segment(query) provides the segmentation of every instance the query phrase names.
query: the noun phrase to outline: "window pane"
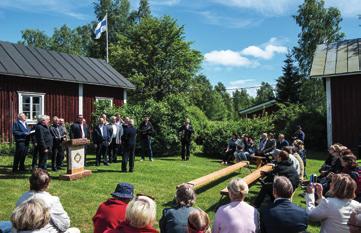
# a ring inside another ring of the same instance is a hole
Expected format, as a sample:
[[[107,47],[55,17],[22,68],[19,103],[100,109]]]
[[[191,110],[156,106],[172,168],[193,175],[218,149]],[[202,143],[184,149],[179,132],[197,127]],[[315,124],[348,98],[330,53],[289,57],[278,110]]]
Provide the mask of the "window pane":
[[[30,110],[30,104],[24,104],[22,105],[23,109],[23,112],[29,112]]]
[[[40,115],[40,112],[33,112],[32,115],[33,116],[32,119],[35,120],[36,120],[38,115]]]
[[[23,104],[30,104],[30,96],[23,96]]]
[[[37,97],[33,96],[32,99],[33,97],[33,104],[40,104],[40,101],[41,97]]]
[[[26,116],[29,120],[30,118],[30,112],[23,112]]]
[[[40,113],[41,106],[39,105],[41,104],[33,104],[33,111],[39,112]]]

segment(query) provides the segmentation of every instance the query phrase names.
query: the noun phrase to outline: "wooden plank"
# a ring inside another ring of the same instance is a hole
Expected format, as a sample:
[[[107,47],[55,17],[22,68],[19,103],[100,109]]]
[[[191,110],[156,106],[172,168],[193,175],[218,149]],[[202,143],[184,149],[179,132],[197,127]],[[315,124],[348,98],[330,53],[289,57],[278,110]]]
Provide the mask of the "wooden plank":
[[[328,45],[328,51],[327,51],[325,67],[324,71],[324,75],[335,74],[336,70],[336,63],[337,47],[337,43],[333,43],[333,44]]]
[[[359,67],[359,58],[358,45],[358,41],[356,40],[351,40],[353,41],[349,42],[348,49],[348,72],[356,72],[360,70]]]
[[[246,177],[242,178],[249,186],[251,185],[255,182],[260,178],[262,177],[261,172],[261,171],[265,172],[269,172],[273,170],[273,164],[267,164],[257,169],[248,175]],[[228,190],[226,187],[219,192],[223,195],[228,195]]]
[[[338,74],[342,73],[346,73],[347,71],[347,42],[341,42],[338,47],[337,54],[336,69],[336,73]]]
[[[192,185],[194,189],[196,189],[208,184],[219,179],[232,173],[246,166],[248,166],[249,163],[243,161],[227,167],[209,174],[207,175],[188,182],[186,183]]]
[[[314,56],[311,71],[310,76],[317,76],[322,75],[324,74],[324,70],[326,57],[327,51],[327,46],[324,44],[320,44],[322,45],[318,45],[314,54]]]

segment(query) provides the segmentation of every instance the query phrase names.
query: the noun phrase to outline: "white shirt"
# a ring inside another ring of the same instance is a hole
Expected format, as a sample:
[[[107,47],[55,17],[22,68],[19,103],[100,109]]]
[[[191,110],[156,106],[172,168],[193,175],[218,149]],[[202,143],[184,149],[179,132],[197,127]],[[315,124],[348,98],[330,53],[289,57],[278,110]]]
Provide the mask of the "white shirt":
[[[117,133],[117,129],[118,129],[117,125],[113,124],[112,127],[113,131],[112,138],[116,138]]]
[[[81,129],[82,133],[82,138],[85,138],[85,134],[83,124],[80,124]]]
[[[27,128],[26,123],[26,121],[23,121],[19,120],[20,122],[24,127],[25,128]]]

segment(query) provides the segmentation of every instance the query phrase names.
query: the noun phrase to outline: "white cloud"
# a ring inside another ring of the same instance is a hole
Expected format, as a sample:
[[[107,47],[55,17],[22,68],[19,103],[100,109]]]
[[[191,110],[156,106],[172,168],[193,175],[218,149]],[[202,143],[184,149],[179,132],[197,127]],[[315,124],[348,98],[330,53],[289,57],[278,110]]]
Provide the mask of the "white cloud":
[[[241,51],[241,54],[245,56],[251,56],[257,58],[265,59],[268,60],[272,58],[275,54],[283,54],[287,53],[288,49],[287,47],[279,45],[278,42],[277,38],[273,37],[266,43],[260,46],[251,45]]]
[[[162,5],[171,6],[179,4],[182,1],[180,0],[153,0],[152,2],[151,0],[151,5]]]
[[[341,15],[344,17],[357,17],[360,13],[361,15],[361,1],[359,0],[326,0],[325,3],[326,7],[334,7],[338,8],[341,12]]]
[[[224,66],[239,67],[248,67],[252,66],[256,64],[247,58],[242,56],[240,52],[229,50],[214,50],[204,55],[205,59],[205,61],[211,64]]]
[[[54,0],[36,0],[38,1],[32,0],[0,0],[0,9],[13,9],[20,10],[25,12],[40,13],[53,13],[65,15],[78,19],[82,20],[89,19],[88,15],[80,13],[79,8],[86,6],[92,3],[92,0],[77,1],[67,0],[60,1]]]
[[[243,28],[251,26],[258,25],[264,20],[260,19],[252,19],[238,18],[226,16],[221,16],[213,12],[209,11],[202,11],[198,12],[194,12],[200,15],[205,19],[205,23],[229,28]]]

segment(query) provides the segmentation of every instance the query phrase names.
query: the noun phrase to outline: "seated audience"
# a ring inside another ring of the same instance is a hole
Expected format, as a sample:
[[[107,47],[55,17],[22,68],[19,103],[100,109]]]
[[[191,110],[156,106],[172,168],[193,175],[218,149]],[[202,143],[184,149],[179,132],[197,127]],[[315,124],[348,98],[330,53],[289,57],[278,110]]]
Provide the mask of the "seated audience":
[[[355,198],[356,184],[354,180],[347,174],[335,174],[333,176],[329,191],[332,197],[324,198],[322,185],[318,183],[308,185],[306,198],[307,210],[309,216],[309,220],[314,221],[321,222],[321,233],[331,232],[344,233],[348,233],[350,229],[347,223],[352,212],[361,207],[361,203],[351,200]],[[316,207],[315,192],[318,198],[317,203],[319,203]]]
[[[269,133],[268,135],[268,139],[264,148],[263,153],[264,155],[268,155],[273,152],[276,148],[277,143],[273,133]]]
[[[260,172],[265,176],[264,183],[261,188],[261,189],[255,201],[255,207],[259,209],[266,196],[271,197],[271,198],[273,202],[272,189],[273,181],[275,176],[284,176],[288,178],[291,182],[294,190],[298,187],[299,183],[299,177],[297,172],[293,166],[292,162],[289,158],[289,154],[285,151],[281,151],[276,157],[276,163],[274,168],[273,171],[269,172]]]
[[[352,212],[350,218],[348,222],[348,225],[350,229],[350,233],[360,233],[361,231],[361,208],[359,208]]]
[[[236,150],[237,145],[236,144],[236,143],[238,139],[238,135],[235,133],[233,133],[231,138],[229,139],[227,143],[227,147],[225,151],[224,158],[223,156],[222,164],[226,164],[230,162],[233,158],[233,156]]]
[[[49,174],[45,170],[38,168],[33,170],[32,174],[29,179],[30,183],[30,190],[22,195],[19,199],[16,204],[17,207],[26,201],[32,198],[36,198],[42,200],[45,204],[48,209],[49,207],[50,214],[50,218],[51,218],[49,227],[47,227],[47,232],[55,233],[66,232],[79,232],[79,229],[75,228],[70,228],[70,219],[67,213],[64,209],[58,197],[54,196],[47,192],[50,181]]]
[[[196,209],[192,207],[194,204],[196,199],[196,195],[191,185],[187,184],[182,184],[177,188],[176,193],[175,199],[176,203],[176,208],[167,208],[163,210],[163,214],[159,222],[160,229],[161,233],[182,233],[186,232],[188,223],[188,218],[190,213]]]
[[[243,136],[237,140],[236,143],[236,150],[234,154],[235,158],[237,162],[246,160],[248,159],[246,153],[245,155],[246,150],[245,152],[245,147],[246,145],[244,143],[244,138]]]
[[[47,208],[44,202],[41,199],[33,198],[18,206],[13,212],[11,216],[11,221],[13,229],[12,228],[12,233],[41,233],[45,233],[49,232],[47,228],[49,224],[51,218],[49,208]]]
[[[350,153],[346,154],[341,156],[341,165],[343,169],[342,172],[343,173],[350,175],[352,179],[356,182],[357,187],[356,192],[356,196],[355,200],[361,202],[361,167],[358,167],[357,159],[356,156]]]
[[[273,195],[275,199],[273,204],[262,212],[261,216],[262,232],[269,233],[283,233],[302,232],[307,229],[308,221],[308,216],[305,209],[301,208],[297,206],[291,202],[291,197],[293,193],[293,188],[291,182],[286,177],[282,176],[276,176],[273,183]]]
[[[159,233],[153,226],[155,222],[156,218],[156,204],[150,197],[144,196],[138,196],[129,203],[126,212],[126,217],[125,221],[120,224],[116,229],[109,229],[103,232],[105,233]]]
[[[303,161],[300,155],[299,154],[294,152],[293,147],[289,146],[288,147],[284,147],[284,150],[288,152],[289,154],[290,159],[291,159],[296,170],[299,175],[300,180],[303,180],[304,174],[304,166]]]
[[[263,152],[267,143],[268,139],[268,137],[267,133],[262,133],[259,142],[257,149],[255,153],[257,156],[264,155],[264,152]]]
[[[325,162],[321,167],[319,171],[320,173],[320,177],[326,177],[330,172],[337,173],[341,172],[342,169],[340,159],[340,154],[342,150],[346,149],[347,148],[338,143],[331,145],[328,150],[329,154],[329,155]]]
[[[276,148],[281,150],[282,149],[287,146],[289,146],[289,142],[285,139],[285,135],[283,134],[279,134],[277,142],[277,144]]]
[[[102,203],[99,207],[94,217],[93,216],[94,233],[102,233],[106,230],[111,229],[115,229],[119,224],[125,220],[126,209],[128,204],[133,198],[134,188],[132,184],[126,183],[119,183],[115,190],[112,194],[112,198],[108,199],[107,201]]]
[[[306,171],[306,162],[307,164],[306,150],[305,150],[303,141],[297,139],[293,142],[293,146],[295,153],[299,154],[303,162],[304,168],[304,176],[307,176]]]
[[[248,186],[241,178],[236,178],[231,180],[227,187],[231,203],[220,207],[217,211],[216,214],[212,231],[214,233],[250,233],[259,232],[259,213],[254,207],[243,201],[248,193]]]
[[[188,228],[186,232],[187,233],[211,233],[210,223],[211,224],[209,217],[207,213],[200,209],[196,209],[190,213],[188,220]]]

